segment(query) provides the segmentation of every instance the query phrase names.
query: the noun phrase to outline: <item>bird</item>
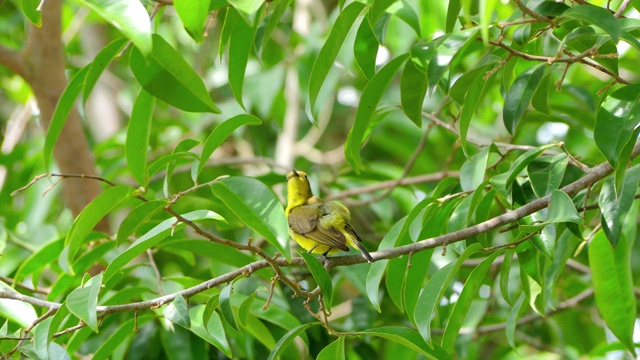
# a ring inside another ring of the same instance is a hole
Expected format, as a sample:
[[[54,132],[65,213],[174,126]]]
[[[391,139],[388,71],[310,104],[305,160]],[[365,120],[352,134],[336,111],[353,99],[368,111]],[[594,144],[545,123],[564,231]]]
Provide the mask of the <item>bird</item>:
[[[298,171],[294,170],[287,175],[287,205],[285,213],[288,220],[290,236],[309,253],[320,254],[323,262],[329,254],[334,254],[343,251],[349,251],[349,247],[359,250],[370,264],[374,261],[371,255],[361,243],[361,239],[350,224],[351,216],[349,210],[343,205],[337,202],[325,201],[318,197],[313,195],[307,175],[304,171]]]

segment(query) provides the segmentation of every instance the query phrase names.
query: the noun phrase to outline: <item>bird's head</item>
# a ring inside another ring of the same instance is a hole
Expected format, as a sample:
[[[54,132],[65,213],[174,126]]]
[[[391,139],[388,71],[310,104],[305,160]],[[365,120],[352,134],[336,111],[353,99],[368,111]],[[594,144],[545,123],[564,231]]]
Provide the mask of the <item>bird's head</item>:
[[[293,205],[296,206],[306,204],[309,198],[313,197],[309,181],[306,173],[302,171],[296,171],[295,169],[287,175],[287,190],[288,194],[287,197],[289,206]]]

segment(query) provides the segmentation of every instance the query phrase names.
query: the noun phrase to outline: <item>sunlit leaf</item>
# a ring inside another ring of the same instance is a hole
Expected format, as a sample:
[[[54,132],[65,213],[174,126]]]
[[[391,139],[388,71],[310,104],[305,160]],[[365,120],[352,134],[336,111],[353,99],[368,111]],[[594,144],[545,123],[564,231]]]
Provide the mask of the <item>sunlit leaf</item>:
[[[189,329],[191,325],[191,321],[190,320],[186,302],[182,295],[178,293],[175,297],[173,301],[163,309],[163,314],[166,319],[187,329]]]
[[[388,326],[370,329],[359,333],[386,339],[398,343],[431,359],[439,360],[452,359],[451,355],[442,348],[436,344],[427,344],[415,330],[400,326]]]
[[[139,255],[176,231],[185,226],[174,218],[169,218],[159,224],[139,238],[123,252],[110,262],[104,273],[105,282],[113,276],[132,260]],[[186,219],[193,222],[210,219],[221,221],[225,220],[221,216],[211,211],[205,210],[197,210],[192,212],[180,215]]]
[[[210,186],[214,196],[242,221],[245,225],[264,236],[269,243],[277,248],[286,258],[290,258],[288,224],[282,205],[273,192],[260,181],[247,177],[232,177],[219,180]]]
[[[570,222],[579,224],[583,222],[583,220],[578,213],[570,197],[564,192],[560,190],[554,190],[551,195],[551,199],[547,216],[544,222],[551,223]]]
[[[196,1],[186,0],[174,0],[173,5],[185,28],[191,37],[197,42],[202,42],[204,37],[204,32],[205,22],[207,18],[210,4],[210,0],[200,0]]]
[[[125,186],[115,186],[105,190],[88,204],[82,211],[75,220],[70,229],[65,240],[65,252],[59,259],[58,263],[68,274],[73,274],[72,264],[75,257],[82,244],[86,241],[87,237],[101,219],[116,207],[123,201],[131,197],[134,192],[132,188]]]
[[[328,345],[320,352],[316,358],[316,360],[339,360],[346,359],[345,354],[345,336],[339,336],[338,339]]]
[[[601,7],[590,5],[583,5],[579,6],[572,6],[562,13],[562,16],[585,22],[598,27],[607,32],[616,44],[618,42],[621,34],[620,26],[617,20],[612,13]]]
[[[131,40],[139,51],[145,56],[149,55],[152,51],[151,24],[148,14],[143,4],[137,0],[80,0],[86,5],[101,16],[124,34],[127,38]]]
[[[77,288],[68,295],[65,303],[70,312],[72,313],[80,319],[91,328],[94,332],[98,333],[97,311],[96,311],[98,296],[102,282],[102,272],[92,278],[83,286]]]
[[[259,118],[249,114],[239,114],[219,124],[209,135],[205,141],[200,158],[197,175],[199,176],[205,166],[208,159],[219,146],[237,129],[244,125],[258,125],[262,124],[262,120]]]

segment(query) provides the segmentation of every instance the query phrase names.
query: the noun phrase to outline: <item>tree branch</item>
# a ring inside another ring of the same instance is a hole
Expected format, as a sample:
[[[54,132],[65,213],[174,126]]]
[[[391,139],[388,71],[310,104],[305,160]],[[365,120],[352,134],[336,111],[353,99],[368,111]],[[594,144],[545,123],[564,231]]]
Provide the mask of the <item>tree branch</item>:
[[[23,77],[24,77],[24,69],[22,55],[17,51],[10,49],[7,47],[0,45],[0,65],[4,65],[6,67],[11,71]]]

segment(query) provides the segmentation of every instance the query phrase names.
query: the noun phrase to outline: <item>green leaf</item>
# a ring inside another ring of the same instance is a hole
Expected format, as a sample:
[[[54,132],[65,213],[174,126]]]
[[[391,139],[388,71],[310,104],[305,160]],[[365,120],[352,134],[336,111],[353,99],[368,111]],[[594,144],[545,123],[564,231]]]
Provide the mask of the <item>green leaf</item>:
[[[376,67],[376,58],[379,46],[378,41],[372,29],[369,20],[370,12],[361,23],[356,34],[354,45],[354,55],[356,63],[366,78],[370,79],[375,75]]]
[[[180,160],[188,158],[199,160],[198,156],[191,152],[185,151],[179,151],[164,155],[157,159],[152,162],[147,168],[148,177],[150,177],[174,163]]]
[[[189,316],[191,320],[191,324],[190,331],[209,343],[213,345],[229,358],[234,358],[234,357],[227,339],[225,333],[221,320],[218,314],[214,311],[208,321],[204,323],[199,320],[203,318],[204,305],[200,305],[189,309]]]
[[[622,151],[628,146],[633,147],[636,141],[635,133],[638,127],[640,116],[640,84],[634,84],[623,87],[617,90],[608,96],[604,101],[597,112],[594,131],[594,139],[598,149],[602,152],[614,169],[626,169],[630,158],[630,153]]]
[[[148,14],[143,4],[137,0],[80,0],[87,6],[98,14],[123,33],[127,38],[133,42],[136,47],[146,58],[152,51],[151,24]]]
[[[408,118],[415,123],[417,127],[422,127],[422,118],[423,104],[428,86],[426,75],[416,67],[413,61],[407,61],[401,76],[401,80],[400,84],[402,109]]]
[[[448,4],[447,14],[446,21],[446,33],[452,33],[456,22],[462,6],[460,0],[451,0]]]
[[[386,12],[392,15],[397,17],[411,27],[417,36],[417,37],[421,37],[420,20],[417,15],[413,8],[409,5],[407,1],[401,0],[403,1],[396,1],[387,8]]]
[[[342,10],[335,21],[330,33],[323,46],[317,56],[312,68],[309,81],[309,99],[311,112],[313,113],[315,108],[317,98],[321,88],[337,56],[339,51],[356,19],[365,7],[365,4],[356,1],[350,4]]]
[[[133,243],[122,253],[117,256],[107,267],[103,274],[106,282],[118,272],[133,259],[176,231],[180,228],[184,227],[184,224],[180,223],[174,218],[170,218],[162,222],[146,233]],[[182,217],[193,222],[210,219],[219,220],[224,220],[221,216],[211,211],[205,210],[199,210],[181,215]]]
[[[223,317],[232,327],[239,331],[241,330],[237,324],[234,312],[231,303],[231,294],[233,290],[233,281],[224,287],[220,293],[219,298],[220,309]]]
[[[33,331],[33,338],[34,350],[38,355],[40,359],[50,359],[48,349],[50,343],[50,339],[48,337],[50,326],[54,318],[50,317],[37,324]]]
[[[286,258],[290,260],[288,224],[282,205],[274,193],[261,182],[252,178],[244,177],[233,177],[223,179],[211,185],[212,194],[219,200],[247,226],[262,235],[269,243],[277,248]]]
[[[534,109],[542,113],[549,115],[550,113],[548,102],[550,93],[551,95],[554,90],[552,86],[553,85],[551,72],[543,77],[540,84],[536,90],[532,98],[532,105]]]
[[[553,144],[550,144],[529,150],[516,159],[511,166],[507,174],[508,174],[506,179],[505,188],[508,189],[519,174],[532,162],[542,153],[546,150],[550,148],[556,146]]]
[[[248,328],[249,324],[249,318],[251,317],[250,310],[253,303],[259,290],[257,290],[245,298],[240,305],[237,314],[238,322],[244,329]]]
[[[367,296],[373,307],[379,312],[381,312],[379,297],[379,290],[381,282],[388,264],[388,260],[379,260],[370,265],[370,267],[366,281],[366,288]],[[381,250],[393,247],[406,222],[407,217],[404,218],[394,224],[381,242],[378,249]]]
[[[82,89],[91,66],[91,63],[81,69],[78,73],[75,74],[61,95],[56,106],[47,130],[43,151],[44,167],[48,171],[52,157],[54,146],[60,135],[75,102]]]
[[[588,252],[596,303],[601,315],[611,332],[626,346],[628,350],[635,354],[633,335],[636,313],[636,299],[634,293],[631,266],[631,259],[630,246],[624,237],[620,237],[620,243],[614,249],[603,232],[598,232],[590,242]]]
[[[374,0],[370,10],[370,15],[369,19],[372,25],[378,21],[382,17],[386,11],[396,0]]]
[[[553,190],[548,212],[544,223],[555,223],[568,222],[580,224],[583,220],[578,213],[570,197],[564,192],[560,190]]]
[[[620,26],[617,19],[607,10],[599,6],[587,5],[582,5],[580,6],[575,6],[571,7],[562,13],[562,17],[567,17],[575,20],[582,21],[600,28],[609,34],[614,42],[614,43],[618,43],[621,33]]]
[[[204,144],[200,158],[197,175],[200,175],[209,158],[213,153],[235,130],[244,125],[259,125],[263,123],[258,117],[248,114],[239,114],[219,124],[209,135]]]
[[[540,198],[550,194],[554,190],[558,189],[563,179],[568,162],[568,158],[566,154],[562,153],[555,156],[547,156],[538,158],[532,161],[527,167],[527,173],[534,193]]]
[[[394,59],[389,62],[375,74],[365,87],[361,96],[355,118],[354,124],[348,135],[345,147],[345,156],[355,171],[359,172],[362,167],[360,155],[360,150],[364,142],[366,133],[371,123],[372,116],[383,94],[397,71],[407,59],[408,54],[404,54]]]
[[[316,360],[342,360],[346,359],[345,354],[345,340],[346,336],[339,336],[338,339],[328,345],[321,351],[316,358]]]
[[[321,324],[318,322],[314,322],[312,323],[302,324],[295,327],[287,332],[276,344],[269,355],[267,360],[273,360],[278,358],[289,345],[291,345],[295,338],[304,331],[311,326]]]
[[[139,226],[145,223],[170,203],[165,200],[152,200],[154,201],[145,202],[134,208],[121,222],[117,232],[116,241],[118,246],[122,243],[139,228]]]
[[[513,305],[513,303],[510,296],[509,285],[510,272],[514,254],[516,249],[510,249],[508,248],[505,252],[504,258],[501,269],[500,276],[500,290],[503,298],[509,305]]]
[[[202,312],[202,320],[204,324],[208,323],[211,318],[220,304],[219,299],[219,294],[215,294],[215,295],[210,297],[205,306]]]
[[[488,157],[491,147],[486,145],[481,151],[465,161],[460,170],[460,184],[463,191],[471,191],[475,190],[483,183],[487,165]]]
[[[191,323],[188,310],[186,301],[180,293],[177,293],[173,301],[163,309],[163,316],[168,320],[187,329],[191,328]]]
[[[613,179],[607,178],[600,193],[598,204],[601,212],[601,222],[604,232],[614,248],[616,247],[621,236],[624,221],[633,203],[640,178],[640,164],[626,171],[619,195],[616,193]]]
[[[125,152],[128,165],[132,175],[137,182],[143,186],[146,186],[148,181],[147,171],[147,157],[153,112],[155,105],[155,98],[142,88],[139,94],[135,101],[127,129],[127,134],[125,148]]]
[[[255,35],[255,29],[242,19],[239,13],[235,10],[229,9],[226,21],[231,21],[235,23],[230,35],[229,48],[229,61],[228,72],[229,84],[236,100],[240,106],[244,107],[242,96],[242,92],[246,68],[253,43]]]
[[[442,341],[442,347],[447,351],[453,353],[455,341],[462,326],[462,324],[471,306],[472,302],[476,296],[483,282],[484,277],[496,258],[503,251],[496,251],[490,255],[477,266],[473,270],[468,277],[466,281],[459,297],[455,303],[444,333]]]
[[[131,197],[134,192],[130,187],[124,186],[115,186],[105,190],[88,204],[77,217],[73,223],[69,231],[65,240],[65,250],[58,260],[59,264],[64,271],[70,274],[74,274],[72,264],[75,256],[81,246],[86,240],[89,234],[103,217],[109,213],[123,201]]]
[[[488,46],[489,36],[489,27],[493,13],[496,7],[498,0],[480,0],[478,5],[480,22],[481,35],[484,43]]]
[[[99,78],[104,71],[115,57],[119,55],[128,42],[126,38],[119,38],[106,45],[95,57],[90,65],[89,71],[86,76],[83,88],[83,96],[82,94],[83,105],[85,105]]]
[[[422,337],[428,344],[433,345],[431,335],[430,327],[432,316],[436,311],[441,299],[448,288],[455,275],[462,264],[470,256],[480,250],[482,246],[478,243],[474,243],[465,250],[455,262],[451,262],[437,271],[426,284],[423,291],[420,296],[416,305],[416,309],[420,309],[420,311],[414,311],[415,315],[413,321]]]
[[[323,301],[325,308],[329,312],[331,312],[331,308],[333,296],[333,286],[330,275],[323,265],[317,258],[310,254],[304,251],[301,251],[297,253],[302,257],[303,257],[306,263],[309,270],[319,286],[322,293]]]
[[[173,5],[187,32],[196,42],[201,43],[204,38],[205,23],[207,18],[210,4],[210,0],[201,0],[197,1],[187,0],[174,0]]]
[[[92,355],[92,360],[111,359],[114,355],[114,349],[116,349],[129,338],[133,337],[136,332],[136,327],[139,327],[156,318],[154,315],[148,314],[143,314],[127,320],[123,323],[118,325],[118,328],[107,339],[100,342],[100,346]]]
[[[20,0],[20,8],[25,17],[34,25],[39,28],[42,26],[42,11],[39,9],[41,2],[40,0]]]
[[[22,262],[13,277],[13,286],[15,287],[23,279],[27,276],[45,267],[45,265],[51,263],[59,257],[64,245],[64,239],[62,238],[44,245],[37,251],[33,253],[26,259]]]
[[[489,81],[485,80],[483,75],[485,71],[486,67],[483,67],[478,73],[468,89],[463,101],[461,103],[463,106],[460,115],[460,136],[461,146],[467,157],[469,156],[468,148],[467,135],[471,120],[482,98],[488,87]],[[454,90],[452,87],[452,93]]]
[[[13,322],[23,328],[29,327],[38,317],[36,312],[32,305],[24,302],[8,299],[0,298],[0,316]],[[5,284],[4,282],[0,281],[0,290],[14,293],[18,293],[14,289]]]
[[[519,318],[523,314],[526,307],[526,296],[523,292],[513,306],[512,306],[508,316],[505,331],[507,341],[511,348],[516,349],[515,340],[515,333]]]
[[[234,7],[238,10],[247,15],[251,15],[257,12],[261,5],[263,4],[264,0],[228,0],[228,3]]]
[[[89,326],[94,332],[98,333],[97,311],[96,311],[98,296],[102,282],[103,274],[101,273],[91,278],[84,286],[76,288],[67,297],[65,303],[70,312],[76,316]]]
[[[540,64],[535,66],[518,76],[507,92],[504,103],[503,116],[503,120],[506,127],[510,134],[514,135],[518,123],[524,114],[532,99],[534,94],[542,79],[547,65],[545,64]]]
[[[425,342],[415,330],[400,326],[387,326],[367,330],[359,333],[362,334],[374,336],[386,339],[402,345],[431,359],[442,360],[449,359],[453,359],[452,356],[439,346],[436,344],[431,344],[431,346]]]
[[[130,67],[137,80],[147,92],[181,110],[192,112],[202,112],[221,113],[211,98],[202,79],[191,67],[184,58],[159,35],[153,34],[153,52],[146,59],[138,49],[133,49],[130,60]]]

